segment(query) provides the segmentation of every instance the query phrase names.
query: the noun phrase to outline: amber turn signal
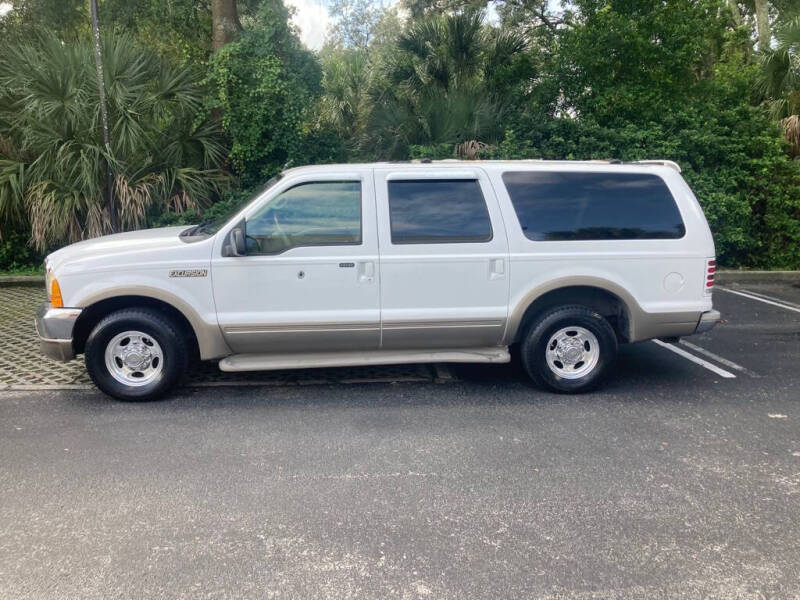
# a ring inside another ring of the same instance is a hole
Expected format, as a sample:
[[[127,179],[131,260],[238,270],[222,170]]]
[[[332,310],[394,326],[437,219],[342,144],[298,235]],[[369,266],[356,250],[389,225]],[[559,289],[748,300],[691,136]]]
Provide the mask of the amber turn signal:
[[[50,285],[50,303],[52,307],[57,308],[63,308],[63,299],[61,293],[60,287],[56,278],[52,278]]]

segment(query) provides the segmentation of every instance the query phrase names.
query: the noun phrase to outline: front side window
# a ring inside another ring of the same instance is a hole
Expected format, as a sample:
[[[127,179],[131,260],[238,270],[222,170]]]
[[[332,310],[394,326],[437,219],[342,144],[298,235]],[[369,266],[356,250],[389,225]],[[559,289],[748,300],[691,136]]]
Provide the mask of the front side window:
[[[526,238],[537,241],[576,240],[655,239],[675,239],[685,236],[685,227],[675,201],[666,184],[661,178],[653,174],[519,171],[503,173],[503,180]]]
[[[487,206],[478,180],[394,180],[388,182],[388,191],[391,226],[391,238],[393,244],[456,243],[485,242],[492,240],[492,229]]]
[[[343,181],[301,183],[285,191],[271,201],[247,221],[246,227],[248,254],[278,254],[291,248],[305,246],[354,245],[361,244],[361,182]]]

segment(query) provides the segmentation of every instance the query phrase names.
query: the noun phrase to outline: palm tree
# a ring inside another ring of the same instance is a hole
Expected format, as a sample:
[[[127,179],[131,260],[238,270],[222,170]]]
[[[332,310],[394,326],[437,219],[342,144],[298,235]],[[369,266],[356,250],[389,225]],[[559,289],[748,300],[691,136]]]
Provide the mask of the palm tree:
[[[359,49],[332,49],[322,56],[323,77],[322,82],[323,94],[321,98],[318,113],[321,121],[332,126],[344,139],[348,140],[351,150],[357,149],[363,142],[371,111],[372,104],[368,93],[371,79],[371,65],[367,51]]]
[[[103,143],[100,124],[100,110],[91,41],[65,43],[49,33],[5,47],[0,59],[0,232],[26,223],[31,229],[32,244],[38,248],[100,235],[111,230],[108,209],[103,200],[106,189],[105,164],[111,164],[114,175],[113,184],[122,229],[141,227],[152,213],[167,210],[181,211],[204,204],[225,186],[228,179],[222,169],[226,156],[215,124],[202,118],[203,93],[198,74],[189,69],[173,67],[151,52],[137,47],[128,35],[103,37],[103,67],[109,108],[110,152]]]
[[[373,113],[372,127],[377,133],[373,144],[391,156],[401,156],[409,145],[451,144],[455,148],[478,149],[483,142],[496,140],[503,133],[502,122],[508,99],[496,77],[498,67],[511,61],[526,49],[526,41],[522,34],[502,31],[484,24],[484,13],[479,10],[469,9],[461,12],[436,15],[412,24],[398,39],[395,52],[383,66],[374,100],[376,107]]]
[[[787,19],[776,28],[775,35],[777,43],[775,47],[761,53],[762,75],[759,85],[761,91],[767,99],[768,106],[773,117],[780,120],[786,136],[793,146],[795,154],[800,156],[800,14]]]

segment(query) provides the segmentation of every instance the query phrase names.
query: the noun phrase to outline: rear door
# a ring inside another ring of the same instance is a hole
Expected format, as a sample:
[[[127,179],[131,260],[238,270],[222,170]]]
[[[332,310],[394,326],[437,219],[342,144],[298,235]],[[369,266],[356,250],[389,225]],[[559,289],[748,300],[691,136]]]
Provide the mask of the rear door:
[[[444,348],[471,348],[497,345],[502,339],[506,323],[509,288],[508,279],[508,245],[504,226],[496,198],[486,175],[481,169],[433,168],[376,168],[375,177],[380,253],[382,347],[388,349]]]

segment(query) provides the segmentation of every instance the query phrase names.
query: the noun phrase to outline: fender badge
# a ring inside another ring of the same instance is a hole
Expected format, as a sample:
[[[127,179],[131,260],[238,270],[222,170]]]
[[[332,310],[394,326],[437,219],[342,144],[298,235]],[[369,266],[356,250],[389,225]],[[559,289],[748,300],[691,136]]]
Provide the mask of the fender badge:
[[[175,269],[169,271],[169,277],[207,277],[207,269]]]

